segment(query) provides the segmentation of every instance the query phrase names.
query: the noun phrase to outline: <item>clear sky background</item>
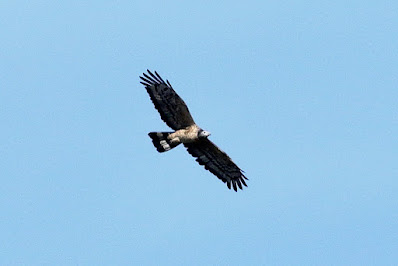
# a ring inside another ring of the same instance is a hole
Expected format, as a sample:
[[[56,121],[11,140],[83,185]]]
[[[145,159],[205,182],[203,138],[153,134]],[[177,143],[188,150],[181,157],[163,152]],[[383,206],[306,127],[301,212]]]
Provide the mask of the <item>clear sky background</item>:
[[[139,265],[385,265],[398,264],[398,1],[346,1],[331,1],[0,1],[0,265],[55,265]],[[153,131],[167,131],[138,78],[147,68],[156,71],[169,81],[188,105],[195,120],[201,127],[212,132],[211,140],[228,153],[247,174],[249,187],[236,193],[203,168],[181,146],[164,154],[157,153],[146,133]]]

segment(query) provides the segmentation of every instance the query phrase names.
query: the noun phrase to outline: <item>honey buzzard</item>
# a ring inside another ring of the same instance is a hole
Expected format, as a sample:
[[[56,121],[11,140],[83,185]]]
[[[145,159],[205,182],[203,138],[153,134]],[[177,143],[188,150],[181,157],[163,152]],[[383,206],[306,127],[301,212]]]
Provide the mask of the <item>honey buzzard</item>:
[[[229,156],[208,139],[210,133],[200,128],[194,121],[185,103],[174,90],[168,80],[164,81],[155,70],[155,75],[148,70],[148,74],[144,73],[141,77],[141,82],[145,87],[155,107],[160,114],[161,118],[175,132],[150,132],[149,135],[158,152],[164,152],[168,151],[182,143],[186,147],[188,152],[193,156],[200,165],[204,165],[205,169],[211,172],[227,185],[230,190],[232,186],[236,192],[238,187],[242,190],[242,185],[247,186],[244,179],[247,179],[240,168],[233,162]]]

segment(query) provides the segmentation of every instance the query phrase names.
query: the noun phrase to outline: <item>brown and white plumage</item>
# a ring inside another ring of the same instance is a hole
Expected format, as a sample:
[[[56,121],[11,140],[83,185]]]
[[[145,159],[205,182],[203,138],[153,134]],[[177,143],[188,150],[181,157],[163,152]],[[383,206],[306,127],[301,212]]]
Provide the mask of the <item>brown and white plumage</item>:
[[[183,143],[191,155],[196,158],[197,162],[219,178],[231,189],[231,186],[236,192],[238,188],[242,189],[242,185],[247,186],[244,179],[247,179],[240,168],[232,161],[230,157],[207,138],[211,134],[196,125],[185,103],[174,90],[168,80],[164,81],[156,71],[153,75],[148,69],[148,74],[144,73],[141,77],[141,82],[145,87],[152,101],[164,122],[176,132],[153,132],[149,133],[153,143],[159,152],[165,152]]]

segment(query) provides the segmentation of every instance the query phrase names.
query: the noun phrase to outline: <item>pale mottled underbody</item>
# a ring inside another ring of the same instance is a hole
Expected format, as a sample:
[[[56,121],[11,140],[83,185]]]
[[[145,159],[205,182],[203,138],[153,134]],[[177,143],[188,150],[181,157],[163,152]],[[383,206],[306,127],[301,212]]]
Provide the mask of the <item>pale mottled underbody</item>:
[[[175,132],[170,134],[167,136],[167,140],[169,140],[168,144],[166,140],[161,140],[160,143],[165,150],[167,151],[171,149],[169,143],[176,146],[179,144],[184,143],[191,143],[196,141],[199,140],[200,135],[199,132],[203,130],[195,124],[194,125],[187,127],[183,129],[176,130]],[[163,136],[163,133],[159,132],[158,134],[157,132],[159,138]]]
[[[201,129],[195,124],[184,129],[181,129],[176,131],[168,136],[168,140],[169,138],[171,141],[171,142],[190,143],[195,141],[199,139],[198,134]]]

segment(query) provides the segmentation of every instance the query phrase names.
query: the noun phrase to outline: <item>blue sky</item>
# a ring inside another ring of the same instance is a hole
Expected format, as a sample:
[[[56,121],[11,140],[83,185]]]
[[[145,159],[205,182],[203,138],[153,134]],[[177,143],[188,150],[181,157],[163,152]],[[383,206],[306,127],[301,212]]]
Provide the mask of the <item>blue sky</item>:
[[[139,265],[385,265],[398,263],[398,139],[398,52],[398,1],[339,1],[232,1],[228,2],[200,1],[195,3],[186,1],[4,1],[0,2],[0,152],[0,265]],[[182,147],[158,155],[146,133],[168,129],[155,110],[138,78],[147,68],[156,71],[169,81],[188,105],[195,120],[200,126],[212,132],[211,140],[228,153],[249,177],[248,188],[236,194],[196,163]]]

